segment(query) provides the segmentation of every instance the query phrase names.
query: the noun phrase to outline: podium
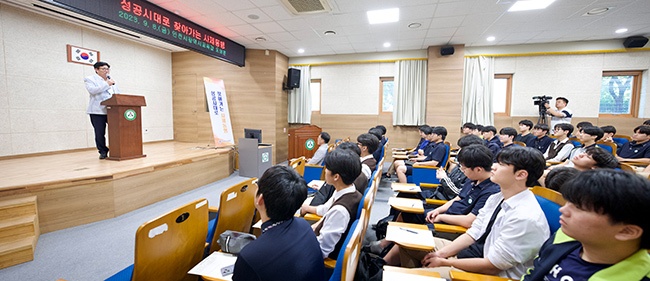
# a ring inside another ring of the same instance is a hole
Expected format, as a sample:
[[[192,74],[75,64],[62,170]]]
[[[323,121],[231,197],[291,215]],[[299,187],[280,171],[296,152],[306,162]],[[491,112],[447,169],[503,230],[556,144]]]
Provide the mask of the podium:
[[[272,144],[259,144],[257,139],[245,138],[239,138],[238,143],[239,165],[239,175],[246,177],[255,177],[260,178],[265,171],[272,166]]]
[[[288,159],[292,159],[304,156],[307,158],[312,158],[318,148],[317,139],[323,129],[315,125],[310,125],[297,128],[293,128],[289,129],[288,135],[289,139],[289,144]]]
[[[137,158],[146,157],[143,153],[142,139],[141,106],[146,106],[145,98],[142,96],[119,94],[114,94],[111,98],[100,103],[107,107],[108,116],[109,154],[108,160],[125,160]]]

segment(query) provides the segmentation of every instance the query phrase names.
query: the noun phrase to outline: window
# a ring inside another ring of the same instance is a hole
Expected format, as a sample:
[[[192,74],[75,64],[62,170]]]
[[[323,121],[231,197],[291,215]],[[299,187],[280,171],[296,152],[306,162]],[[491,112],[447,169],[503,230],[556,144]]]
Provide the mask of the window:
[[[394,91],[394,77],[380,77],[380,89],[381,97],[380,104],[381,112],[393,112],[394,104],[395,100]]]
[[[600,107],[599,112],[601,116],[605,115],[625,117],[634,117],[638,116],[638,106],[641,84],[642,71],[605,71],[602,76],[600,96]]]
[[[311,101],[312,107],[311,105],[312,111],[320,111],[321,93],[321,80],[319,79],[312,79],[310,85]]]
[[[493,88],[493,111],[495,115],[510,116],[510,105],[512,90],[512,74],[495,74]]]

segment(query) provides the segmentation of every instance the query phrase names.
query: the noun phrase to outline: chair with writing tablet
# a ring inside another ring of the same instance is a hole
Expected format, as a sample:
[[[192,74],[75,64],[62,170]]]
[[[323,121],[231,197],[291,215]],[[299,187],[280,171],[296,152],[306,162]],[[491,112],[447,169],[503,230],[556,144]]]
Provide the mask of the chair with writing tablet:
[[[324,180],[325,170],[325,161],[324,159],[322,165],[310,164],[305,164],[303,177],[305,181],[305,182],[309,183],[313,180]],[[336,144],[330,144],[329,143],[328,148],[326,155],[334,149],[336,148]],[[310,193],[313,193],[313,189],[309,189]]]
[[[289,163],[289,167],[290,167],[296,171],[300,176],[304,176],[306,162],[306,158],[303,156],[300,157],[295,159],[292,159]]]
[[[254,199],[257,189],[257,178],[252,178],[234,185],[223,191],[220,197],[220,203],[218,208],[210,207],[210,213],[216,213],[216,217],[209,222],[209,231],[205,240],[209,245],[209,251],[207,254],[220,250],[219,244],[216,242],[220,234],[227,230],[249,233],[252,225],[255,214]]]
[[[129,280],[135,281],[160,280],[176,281],[181,280],[196,280],[196,276],[186,274],[190,269],[200,262],[203,256],[205,244],[205,239],[208,229],[208,203],[206,199],[199,199],[141,225],[136,232],[134,264],[128,267],[107,279],[108,281]]]
[[[440,167],[445,168],[447,167],[449,157],[450,153],[450,146],[444,143],[445,147],[445,154],[442,160],[437,166],[427,166],[416,163],[413,166],[413,171],[411,176],[407,176],[407,182],[411,183],[415,183],[417,185],[421,185],[422,183],[431,184],[438,184],[440,183],[436,176],[437,171]]]

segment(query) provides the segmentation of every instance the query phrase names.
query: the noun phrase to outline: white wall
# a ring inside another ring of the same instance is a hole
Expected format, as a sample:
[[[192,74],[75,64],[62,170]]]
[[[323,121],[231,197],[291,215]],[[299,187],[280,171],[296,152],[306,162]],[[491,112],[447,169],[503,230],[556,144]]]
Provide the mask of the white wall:
[[[311,67],[311,79],[321,79],[321,114],[346,114],[369,115],[379,115],[380,86],[380,77],[393,77],[395,74],[395,63],[391,62],[384,62],[380,63],[341,64],[329,65],[320,65]]]
[[[501,57],[495,58],[495,73],[513,73],[513,84],[511,106],[511,116],[533,116],[537,114],[537,107],[533,105],[532,96],[548,95],[555,98],[559,96],[565,97],[570,101],[568,106],[573,112],[576,117],[594,118],[598,117],[601,80],[603,71],[623,70],[644,70],[644,83],[648,80],[648,70],[650,66],[650,52],[627,52],[623,53],[609,53],[574,55],[555,55],[533,56]],[[648,99],[645,99],[646,92],[644,87],[641,94],[640,119],[650,115]]]
[[[111,65],[111,75],[118,84],[122,92],[145,96],[147,103],[142,112],[143,131],[147,131],[143,136],[143,141],[173,140],[171,65],[171,53],[93,30],[3,4],[0,4],[0,156],[94,147],[94,134],[88,117],[85,112],[89,98],[82,78],[94,73],[94,67],[67,62],[66,44],[97,50],[101,52],[101,60],[106,61]]]

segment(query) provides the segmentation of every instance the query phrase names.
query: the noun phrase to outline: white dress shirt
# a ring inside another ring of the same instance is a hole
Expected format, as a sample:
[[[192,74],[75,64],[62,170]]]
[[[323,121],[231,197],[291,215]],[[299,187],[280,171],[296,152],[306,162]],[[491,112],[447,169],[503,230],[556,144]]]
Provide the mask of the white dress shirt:
[[[339,240],[342,238],[342,234],[346,231],[349,222],[351,218],[346,208],[340,205],[332,206],[335,201],[345,194],[357,192],[354,183],[344,189],[334,192],[332,197],[324,204],[317,207],[317,214],[323,216],[321,224],[322,224],[319,235],[317,237],[324,258],[326,258],[334,249]]]
[[[372,172],[369,166],[365,164],[362,164],[362,172],[366,177],[366,178],[370,179],[371,177]],[[375,157],[371,154],[364,157],[360,157],[360,161],[362,162],[366,160]]]
[[[112,97],[112,95],[116,93],[120,93],[117,85],[109,86],[107,82],[103,78],[97,74],[93,74],[93,75],[85,77],[84,80],[85,86],[90,95],[89,106],[88,104],[87,113],[90,114],[107,115],[107,111],[105,106],[100,103]]]
[[[484,248],[484,256],[496,267],[502,270],[499,276],[518,280],[525,272],[527,268],[532,267],[534,258],[538,253],[540,248],[550,235],[550,230],[545,216],[534,195],[529,189],[525,190],[502,202],[502,209],[497,216],[490,232],[487,237]],[[499,192],[489,197],[470,228],[465,232],[477,241],[485,231],[494,211],[503,198],[503,194]]]

